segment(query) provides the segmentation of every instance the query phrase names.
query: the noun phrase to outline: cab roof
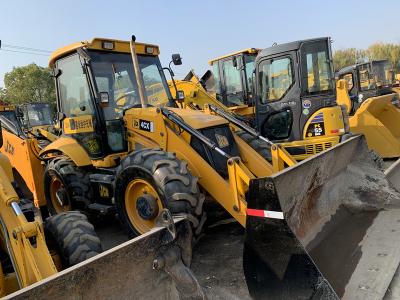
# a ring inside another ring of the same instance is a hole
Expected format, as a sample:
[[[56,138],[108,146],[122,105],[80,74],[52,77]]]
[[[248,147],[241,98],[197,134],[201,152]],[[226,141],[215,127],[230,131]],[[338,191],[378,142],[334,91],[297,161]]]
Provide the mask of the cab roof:
[[[115,52],[130,53],[130,42],[128,41],[104,38],[94,38],[90,41],[83,41],[74,43],[63,47],[58,49],[51,54],[49,62],[49,66],[51,67],[54,65],[55,61],[75,51],[79,48],[83,48],[104,51],[111,52]],[[136,51],[138,54],[156,56],[160,55],[159,47],[156,45],[136,42]]]
[[[295,51],[299,49],[303,43],[311,42],[324,41],[329,40],[329,37],[319,37],[321,38],[306,39],[287,43],[279,44],[273,46],[268,48],[263,49],[260,53],[261,54],[259,55],[264,57],[287,52],[291,51]]]
[[[220,60],[226,58],[240,54],[258,54],[259,50],[260,51],[262,50],[258,48],[248,48],[243,50],[242,50],[225,55],[209,60],[209,65],[211,65],[215,62]]]
[[[388,59],[379,59],[377,60],[368,61],[364,62],[360,62],[349,66],[347,66],[339,70],[337,73],[339,76],[344,74],[349,73],[361,66],[366,65],[377,63],[385,62],[389,62]]]

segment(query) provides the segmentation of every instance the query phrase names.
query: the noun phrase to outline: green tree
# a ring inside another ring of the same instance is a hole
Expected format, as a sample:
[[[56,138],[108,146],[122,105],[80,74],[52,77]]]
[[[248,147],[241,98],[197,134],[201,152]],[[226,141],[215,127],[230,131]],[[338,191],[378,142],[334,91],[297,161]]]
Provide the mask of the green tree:
[[[353,48],[347,48],[349,49],[338,50],[334,52],[333,57],[334,67],[335,71],[337,71],[347,66],[353,65],[365,59],[366,55],[364,50]]]
[[[4,100],[9,103],[14,104],[20,104],[28,102],[45,102],[53,104],[55,103],[55,92],[53,79],[48,68],[43,68],[33,63],[26,66],[20,67],[14,67],[12,71],[5,74],[4,78],[5,90]]]

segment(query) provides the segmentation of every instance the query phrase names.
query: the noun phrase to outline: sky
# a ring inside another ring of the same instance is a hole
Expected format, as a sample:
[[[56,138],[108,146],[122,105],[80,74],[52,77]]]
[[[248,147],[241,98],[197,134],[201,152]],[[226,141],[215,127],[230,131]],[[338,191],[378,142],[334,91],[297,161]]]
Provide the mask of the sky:
[[[263,48],[271,46],[274,42],[281,43],[315,37],[330,36],[333,40],[333,50],[351,47],[364,48],[375,42],[400,43],[399,16],[400,0],[376,1],[365,0],[361,2],[348,0],[324,1],[309,0],[251,1],[219,1],[215,0],[187,1],[139,1],[131,0],[117,1],[71,0],[67,1],[45,0],[0,0],[0,39],[3,44],[20,46],[51,51],[74,42],[100,37],[115,38],[128,41],[133,33],[139,42],[153,43],[160,46],[162,64],[167,66],[173,53],[180,53],[183,59],[182,66],[173,66],[177,78],[183,78],[191,68],[200,76],[208,69],[208,60],[232,52],[250,47]],[[14,66],[23,66],[33,62],[46,67],[49,56],[7,52],[0,50],[0,88],[3,84],[4,73],[11,71]]]

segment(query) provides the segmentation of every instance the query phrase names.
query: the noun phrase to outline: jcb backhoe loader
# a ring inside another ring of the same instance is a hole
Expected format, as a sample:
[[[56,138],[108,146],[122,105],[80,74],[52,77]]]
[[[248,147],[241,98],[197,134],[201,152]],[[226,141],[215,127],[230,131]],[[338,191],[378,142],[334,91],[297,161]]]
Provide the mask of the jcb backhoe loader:
[[[185,102],[192,102],[202,109],[205,104],[219,102],[228,109],[248,119],[248,123],[254,127],[261,135],[282,146],[298,161],[327,149],[340,142],[343,138],[348,137],[348,130],[347,115],[340,106],[336,104],[336,97],[331,58],[330,38],[321,38],[294,42],[271,47],[263,50],[252,48],[214,59],[209,62],[214,68],[213,77],[208,72],[201,80],[209,95],[205,94],[203,90],[192,82],[185,81],[176,81],[177,88],[185,92]],[[214,89],[217,101],[213,98]]]
[[[0,296],[2,297],[15,291],[35,283],[55,274],[62,269],[76,264],[101,252],[100,242],[92,226],[84,215],[76,211],[69,212],[50,217],[43,223],[30,201],[26,201],[19,198],[13,186],[14,182],[12,167],[6,156],[0,153],[0,240],[1,244],[0,251]],[[0,147],[3,141],[0,132]]]
[[[244,227],[247,233],[245,250],[244,269],[252,296],[263,295],[257,284],[268,276],[274,284],[266,284],[271,298],[295,298],[302,295],[307,298],[326,290],[333,295],[343,296],[342,290],[357,292],[362,280],[359,274],[366,265],[358,263],[357,258],[366,259],[374,253],[358,243],[375,243],[377,238],[368,236],[369,229],[378,231],[386,253],[385,258],[377,262],[385,273],[383,288],[387,289],[400,259],[400,236],[393,234],[398,225],[400,195],[392,189],[359,135],[297,165],[285,150],[271,144],[272,157],[292,166],[277,174],[272,165],[255,151],[229,128],[229,122],[224,118],[193,110],[179,109],[171,95],[158,57],[159,49],[155,45],[106,39],[94,39],[90,42],[77,43],[55,51],[50,61],[56,79],[58,114],[62,135],[43,149],[38,155],[47,162],[44,176],[46,199],[52,213],[76,208],[106,212],[116,210],[127,232],[132,236],[142,234],[138,239],[140,248],[133,241],[118,248],[125,253],[126,246],[131,245],[136,249],[129,257],[147,257],[147,246],[154,247],[155,243],[143,241],[154,236],[158,219],[162,219],[166,208],[176,217],[183,216],[188,219],[198,234],[204,221],[202,207],[204,199],[217,202]],[[166,258],[156,261],[144,259],[139,262],[144,275],[151,276],[151,262],[156,269],[167,266]],[[332,255],[330,232],[341,232],[342,244],[335,239],[334,244],[343,246],[338,257]],[[346,260],[342,269],[333,269],[318,257],[330,257],[332,265],[339,265],[343,257],[354,257],[350,262]],[[158,290],[151,279],[146,295],[151,298]],[[178,268],[165,269],[176,280],[182,278]],[[190,287],[177,290],[198,293],[198,286],[191,281]],[[382,274],[373,272],[365,275],[368,280],[377,280]],[[123,294],[114,277],[109,288],[118,290],[118,295]],[[275,238],[272,246],[268,244],[270,232],[272,237],[281,237],[280,245]],[[377,290],[373,288],[366,293],[366,297],[376,297]],[[349,221],[360,218],[359,226],[349,227]],[[97,259],[109,264],[110,260],[104,255]],[[339,283],[331,284],[336,278],[344,278]],[[379,222],[389,222],[391,226],[384,226]],[[394,266],[389,270],[384,268],[387,264]],[[183,249],[190,249],[190,240]],[[371,218],[362,218],[370,212]],[[281,247],[287,241],[287,248]]]
[[[34,201],[36,207],[39,207],[39,203],[45,203],[45,198],[43,190],[43,177],[44,167],[40,158],[39,153],[44,147],[57,138],[56,132],[53,127],[52,112],[49,104],[42,103],[26,104],[17,107],[8,105],[7,109],[0,110],[0,122],[2,122],[2,132],[4,140],[3,146],[0,147],[0,151],[7,156],[12,165],[15,178],[26,197]]]
[[[381,60],[358,64],[344,68],[337,73],[338,80],[337,87],[337,101],[345,106],[350,116],[349,120],[351,132],[364,134],[370,148],[377,152],[383,158],[396,158],[400,156],[400,126],[399,121],[400,115],[399,94],[395,91],[393,86],[394,80],[394,74],[390,63],[386,60]]]

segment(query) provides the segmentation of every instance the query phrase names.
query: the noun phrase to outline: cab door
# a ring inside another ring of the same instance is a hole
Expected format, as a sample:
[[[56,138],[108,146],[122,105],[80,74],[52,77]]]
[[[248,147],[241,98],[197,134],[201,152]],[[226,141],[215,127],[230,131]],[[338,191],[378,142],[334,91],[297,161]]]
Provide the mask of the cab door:
[[[296,53],[295,51],[272,57],[267,57],[258,62],[256,69],[256,93],[257,97],[255,102],[256,108],[256,127],[261,134],[271,140],[278,141],[294,140],[301,135],[298,126],[293,125],[301,113],[300,106],[298,105],[300,93],[296,69]]]
[[[100,123],[97,117],[96,108],[94,105],[93,97],[90,92],[88,81],[81,64],[78,54],[74,54],[56,61],[56,67],[59,73],[56,77],[56,83],[58,98],[58,111],[63,113],[63,117],[61,120],[63,134],[70,136],[78,141],[79,144],[84,147],[90,157],[94,159],[102,157],[104,153],[103,149]]]

